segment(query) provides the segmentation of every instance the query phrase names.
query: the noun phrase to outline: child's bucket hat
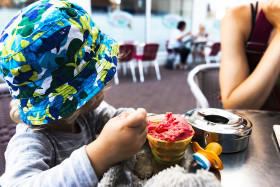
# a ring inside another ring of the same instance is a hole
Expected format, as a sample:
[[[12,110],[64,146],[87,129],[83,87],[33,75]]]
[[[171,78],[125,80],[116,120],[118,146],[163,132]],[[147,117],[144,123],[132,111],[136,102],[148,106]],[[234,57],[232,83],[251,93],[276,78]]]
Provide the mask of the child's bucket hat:
[[[75,111],[82,106],[101,90],[113,77],[116,71],[117,62],[117,58],[119,47],[116,41],[105,34],[98,28],[84,9],[77,5],[65,0],[42,0],[34,3],[23,9],[13,18],[0,35],[0,73],[9,86],[13,98],[17,99],[19,104],[20,116],[23,122],[32,125],[39,125],[46,124],[59,119],[68,115]]]

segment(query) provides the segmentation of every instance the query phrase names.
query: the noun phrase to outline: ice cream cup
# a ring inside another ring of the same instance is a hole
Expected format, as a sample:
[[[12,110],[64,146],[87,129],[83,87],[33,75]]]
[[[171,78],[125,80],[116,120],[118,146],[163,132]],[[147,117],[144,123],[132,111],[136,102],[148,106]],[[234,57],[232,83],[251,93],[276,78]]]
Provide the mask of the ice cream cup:
[[[182,140],[171,142],[158,139],[154,138],[150,135],[148,133],[147,137],[149,141],[149,144],[150,146],[155,159],[157,161],[162,164],[172,165],[177,163],[181,160],[184,155],[185,151],[187,148],[193,136],[190,136],[189,138]]]

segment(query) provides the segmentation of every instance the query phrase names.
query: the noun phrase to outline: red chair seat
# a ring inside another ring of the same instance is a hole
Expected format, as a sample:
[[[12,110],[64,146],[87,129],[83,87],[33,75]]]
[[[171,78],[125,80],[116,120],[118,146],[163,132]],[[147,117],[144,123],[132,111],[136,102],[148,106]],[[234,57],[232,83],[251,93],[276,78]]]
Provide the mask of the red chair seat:
[[[153,62],[155,69],[158,81],[159,80],[161,80],[160,72],[158,63],[156,59],[159,46],[159,44],[155,43],[147,43],[144,45],[143,54],[139,55],[135,54],[134,57],[135,60],[137,60],[139,69],[140,79],[141,82],[144,82],[143,63],[143,62],[148,61]]]
[[[134,65],[134,57],[136,53],[136,48],[134,44],[126,43],[125,44],[121,44],[119,47],[119,58],[118,56],[119,67],[122,67],[123,69],[123,73],[126,74],[126,70],[127,66],[125,65],[129,64],[130,67],[133,80],[133,82],[137,82],[137,79],[135,74]],[[119,84],[118,73],[117,71],[115,77],[114,75],[115,80],[115,84]],[[126,63],[128,64],[125,64]]]
[[[203,57],[205,57],[205,54],[202,52],[198,52],[197,55]]]
[[[134,59],[138,60],[142,60],[143,59],[143,55],[136,55],[135,54]]]

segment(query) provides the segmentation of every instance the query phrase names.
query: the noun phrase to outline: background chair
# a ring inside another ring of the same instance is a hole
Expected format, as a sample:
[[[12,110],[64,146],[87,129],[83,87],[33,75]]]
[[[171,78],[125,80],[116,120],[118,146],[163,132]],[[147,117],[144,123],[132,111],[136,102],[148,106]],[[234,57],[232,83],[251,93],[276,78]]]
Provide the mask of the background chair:
[[[211,50],[209,54],[205,56],[206,63],[209,64],[212,62],[210,61],[220,62],[220,56],[221,46],[220,42],[216,42],[211,46]]]
[[[137,82],[137,79],[135,73],[134,61],[134,57],[136,53],[136,49],[135,45],[128,43],[124,44],[121,44],[119,47],[119,52],[118,63],[120,64],[117,66],[123,70],[123,74],[126,75],[127,73],[127,65],[129,64],[130,67],[133,80],[133,82]],[[119,84],[118,72],[117,70],[114,80],[115,80],[115,84]]]
[[[193,62],[197,62],[196,58],[199,58],[200,60],[200,62],[206,62],[206,64],[210,64],[212,62],[210,61],[220,62],[220,56],[221,46],[220,42],[216,42],[214,43],[210,46],[208,46],[206,42],[199,42],[195,45],[194,43],[193,54]]]
[[[205,49],[207,42],[208,41],[192,41],[192,64],[194,65],[205,61]]]
[[[143,66],[143,62],[146,62],[150,64],[152,62],[155,68],[156,76],[157,76],[157,80],[161,80],[161,77],[158,62],[156,59],[159,46],[159,44],[155,43],[148,43],[144,45],[143,53],[140,55],[135,55],[134,59],[135,58],[137,60],[138,64],[139,71],[140,77],[140,81],[143,82],[144,82],[144,75]]]
[[[176,66],[180,64],[180,60],[179,57],[180,57],[179,53],[174,50],[168,48],[169,42],[169,40],[167,40],[165,44],[165,46],[167,54],[167,58],[166,62],[169,63],[167,62],[171,62],[170,65],[172,62],[172,66],[169,67],[169,65],[168,65],[168,69],[176,69]]]
[[[5,169],[5,161],[4,154],[8,143],[10,139],[15,133],[16,123],[12,121],[9,114],[10,112],[10,102],[12,98],[10,94],[8,86],[7,87],[6,83],[1,83],[0,86],[0,176],[4,173]]]
[[[220,94],[219,79],[219,75],[220,63],[213,63],[211,64],[204,64],[198,65],[193,69],[189,72],[187,80],[189,86],[197,102],[197,108],[223,108],[223,106],[220,99],[219,100]]]

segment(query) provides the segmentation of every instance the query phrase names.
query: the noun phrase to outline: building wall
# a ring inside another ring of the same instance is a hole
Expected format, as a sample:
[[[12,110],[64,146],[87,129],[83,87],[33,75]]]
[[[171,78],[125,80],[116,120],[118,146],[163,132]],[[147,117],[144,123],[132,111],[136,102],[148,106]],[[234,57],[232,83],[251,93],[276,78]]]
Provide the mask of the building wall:
[[[225,12],[226,8],[246,3],[255,2],[256,0],[212,0],[152,0],[151,35],[151,42],[155,42],[160,43],[160,53],[162,54],[159,58],[165,59],[166,52],[165,49],[165,44],[169,37],[172,30],[163,25],[163,16],[168,13],[177,14],[182,16],[182,18],[186,20],[188,24],[188,28],[194,33],[198,33],[198,25],[202,23],[206,26],[206,30],[209,34],[211,39],[215,41],[220,41],[220,22]],[[140,43],[145,41],[145,13],[143,8],[145,8],[145,0],[139,4],[139,0],[122,0],[123,8],[130,9],[133,16],[133,22],[131,28],[127,27],[123,28],[113,27],[108,21],[108,16],[113,7],[112,4],[113,0],[72,0],[80,4],[89,11],[89,7],[103,7],[102,11],[93,11],[92,14],[94,20],[101,29],[119,41],[137,40]],[[4,27],[8,22],[16,13],[20,7],[10,8],[12,2],[22,2],[29,3],[35,0],[26,0],[28,1],[20,0],[15,1],[9,0],[0,0],[0,16],[5,18],[0,23],[0,30],[2,31]],[[207,11],[210,5],[210,15]],[[142,8],[138,9],[141,4]]]

